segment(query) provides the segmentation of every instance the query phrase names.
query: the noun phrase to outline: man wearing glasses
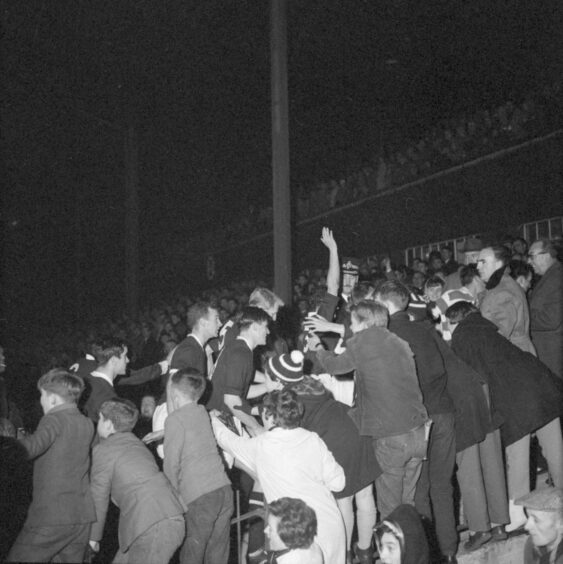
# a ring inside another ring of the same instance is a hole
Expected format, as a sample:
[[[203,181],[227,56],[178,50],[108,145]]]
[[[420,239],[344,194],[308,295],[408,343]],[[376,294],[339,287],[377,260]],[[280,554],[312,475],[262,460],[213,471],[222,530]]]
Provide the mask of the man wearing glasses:
[[[563,266],[557,257],[557,250],[551,241],[547,239],[539,239],[531,245],[528,256],[528,261],[536,272],[541,278],[532,291],[530,302],[531,337],[539,358],[543,362],[556,374],[563,379]]]

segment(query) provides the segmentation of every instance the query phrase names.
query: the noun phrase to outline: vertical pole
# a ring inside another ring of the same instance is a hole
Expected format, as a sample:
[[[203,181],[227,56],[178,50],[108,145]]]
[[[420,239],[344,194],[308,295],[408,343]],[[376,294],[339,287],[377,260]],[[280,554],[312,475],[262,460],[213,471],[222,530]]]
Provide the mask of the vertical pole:
[[[287,303],[291,303],[292,282],[291,265],[291,235],[290,212],[288,109],[287,62],[287,44],[286,33],[287,11],[287,0],[271,0],[271,81],[272,149],[273,191],[273,228],[274,250],[274,290]]]
[[[125,287],[127,312],[131,317],[136,317],[138,304],[139,292],[138,278],[139,266],[139,205],[138,192],[139,172],[138,139],[135,127],[131,125],[126,131],[125,144],[125,182],[126,186],[125,225]]]

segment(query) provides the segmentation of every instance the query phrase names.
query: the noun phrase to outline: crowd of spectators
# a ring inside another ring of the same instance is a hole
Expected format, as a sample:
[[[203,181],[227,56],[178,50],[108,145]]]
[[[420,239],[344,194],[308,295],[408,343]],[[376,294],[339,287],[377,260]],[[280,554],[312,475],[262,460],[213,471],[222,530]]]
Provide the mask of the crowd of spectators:
[[[384,146],[379,154],[355,170],[348,171],[337,177],[322,179],[312,185],[299,185],[296,190],[295,201],[296,216],[299,221],[428,176],[561,128],[562,85],[557,81],[517,99],[510,100],[499,106],[480,110],[473,113],[441,121],[420,138]],[[272,207],[260,208],[252,206],[244,216],[231,223],[222,225],[219,231],[199,235],[197,244],[206,248],[221,244],[235,236],[239,238],[259,234],[272,229]]]
[[[110,480],[121,482],[135,467],[143,470],[162,503],[148,526],[156,528],[141,542],[119,523],[119,558],[124,561],[151,548],[169,558],[182,543],[184,518],[192,532],[204,523],[183,514],[181,499],[197,513],[216,506],[226,524],[210,544],[224,562],[232,501],[229,482],[215,453],[216,443],[265,489],[250,493],[275,505],[274,499],[299,498],[314,510],[317,544],[280,542],[279,562],[293,562],[285,554],[341,563],[345,551],[347,561],[373,562],[372,531],[375,522],[374,483],[380,517],[411,514],[401,504],[413,505],[435,528],[434,557],[456,563],[457,542],[451,485],[456,460],[457,476],[471,533],[463,548],[470,551],[529,525],[521,507],[530,490],[529,461],[531,432],[536,432],[554,486],[563,487],[563,441],[561,437],[561,246],[545,239],[530,243],[519,237],[488,246],[478,239],[467,240],[457,250],[447,245],[410,265],[394,265],[388,256],[340,259],[332,233],[325,228],[320,239],[329,251],[329,267],[301,271],[294,281],[293,303],[285,305],[259,281],[250,281],[142,307],[138,319],[123,316],[47,338],[36,351],[35,372],[17,377],[35,387],[38,373],[43,416],[34,435],[32,401],[16,393],[9,372],[13,352],[0,350],[0,416],[8,437],[19,435],[32,457],[48,449],[56,434],[81,433],[81,441],[93,432],[75,407],[84,385],[66,371],[82,373],[91,390],[81,409],[96,424],[101,444],[94,448],[91,490],[95,509],[85,503],[84,482],[76,483],[84,506],[78,512],[81,539],[87,534],[84,523],[96,522],[89,537],[93,559],[103,543]],[[57,446],[61,454],[42,459],[40,477],[33,480],[42,493],[60,455],[87,465],[88,451]],[[406,450],[413,455],[398,464],[406,473],[398,495],[391,441],[412,423]],[[249,555],[262,563],[264,538],[250,527]],[[376,367],[388,387],[374,395],[368,377]],[[27,524],[14,554],[23,554],[34,541]],[[378,539],[380,554],[393,551],[383,538],[395,526],[392,518]],[[196,552],[188,534],[179,559],[190,562]],[[22,493],[12,526],[21,525],[28,497]],[[144,449],[139,437],[150,443],[164,439],[164,449]],[[195,471],[203,473],[198,488],[184,480]],[[343,377],[354,369],[357,399],[348,416],[347,406],[354,404],[353,381]],[[416,537],[410,542],[427,545],[415,518]],[[240,370],[246,381],[237,388],[231,373]],[[58,478],[69,483],[77,477],[67,468]],[[205,396],[206,378],[213,375],[211,396]],[[177,493],[159,474],[163,457],[164,473]],[[156,538],[171,538],[167,545],[152,542]],[[126,462],[121,455],[127,448],[133,453]],[[130,503],[124,492],[117,505]],[[202,404],[211,410],[211,426]],[[197,361],[190,352],[197,341]],[[249,348],[241,358],[241,342]],[[352,545],[355,520],[357,543]],[[391,387],[402,386],[398,397]],[[533,544],[530,554],[543,545]]]

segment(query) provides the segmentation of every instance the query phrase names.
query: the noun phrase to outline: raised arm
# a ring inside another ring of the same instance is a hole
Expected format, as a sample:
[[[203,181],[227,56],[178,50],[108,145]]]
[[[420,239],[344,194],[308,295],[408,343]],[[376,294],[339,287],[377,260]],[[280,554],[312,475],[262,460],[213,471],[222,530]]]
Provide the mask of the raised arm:
[[[337,245],[331,230],[326,227],[322,227],[321,242],[329,249],[329,266],[327,276],[327,292],[333,295],[338,295],[338,292],[340,280],[340,269]]]

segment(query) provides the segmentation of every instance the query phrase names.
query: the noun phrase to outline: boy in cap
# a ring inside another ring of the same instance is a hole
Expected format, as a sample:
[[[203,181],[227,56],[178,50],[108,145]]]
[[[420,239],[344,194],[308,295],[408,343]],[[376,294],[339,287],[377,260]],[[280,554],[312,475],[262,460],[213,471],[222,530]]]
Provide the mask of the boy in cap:
[[[529,534],[524,550],[524,564],[563,564],[563,489],[551,487],[534,491],[516,500],[515,503],[524,507],[527,515],[527,521],[525,527]]]

